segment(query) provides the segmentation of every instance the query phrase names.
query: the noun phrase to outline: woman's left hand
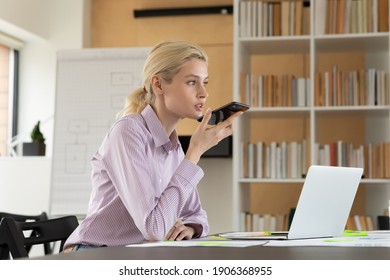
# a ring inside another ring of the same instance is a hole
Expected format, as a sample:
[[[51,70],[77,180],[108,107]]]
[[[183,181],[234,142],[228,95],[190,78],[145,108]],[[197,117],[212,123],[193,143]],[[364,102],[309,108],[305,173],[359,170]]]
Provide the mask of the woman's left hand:
[[[175,223],[175,224],[169,231],[165,238],[167,240],[171,240],[171,241],[175,240],[179,241],[180,240],[186,239],[187,240],[192,238],[194,234],[194,230],[191,226],[187,226],[180,220]]]

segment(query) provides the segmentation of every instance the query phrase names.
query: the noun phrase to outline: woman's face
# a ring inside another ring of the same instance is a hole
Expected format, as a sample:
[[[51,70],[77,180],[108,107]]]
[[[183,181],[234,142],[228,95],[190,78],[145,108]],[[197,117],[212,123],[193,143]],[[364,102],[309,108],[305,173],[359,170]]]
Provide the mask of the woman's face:
[[[205,88],[208,82],[208,70],[207,63],[199,59],[191,59],[190,61],[186,62],[178,73],[173,78],[171,83],[162,82],[163,96],[165,107],[172,116],[179,119],[185,118],[196,119],[202,115],[203,108],[207,98],[208,94]]]

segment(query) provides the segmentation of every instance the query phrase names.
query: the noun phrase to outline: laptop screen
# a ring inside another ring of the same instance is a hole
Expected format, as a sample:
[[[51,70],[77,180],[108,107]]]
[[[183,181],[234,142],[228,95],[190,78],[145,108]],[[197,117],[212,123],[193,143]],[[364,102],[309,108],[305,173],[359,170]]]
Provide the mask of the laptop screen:
[[[363,168],[324,166],[313,165],[309,168],[289,231],[288,239],[340,236],[343,234],[348,217],[363,173]]]

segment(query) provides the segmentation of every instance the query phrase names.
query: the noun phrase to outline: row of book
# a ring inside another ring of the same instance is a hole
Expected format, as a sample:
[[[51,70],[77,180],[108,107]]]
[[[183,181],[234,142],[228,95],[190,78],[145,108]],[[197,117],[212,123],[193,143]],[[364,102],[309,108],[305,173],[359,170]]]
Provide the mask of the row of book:
[[[389,5],[388,0],[315,0],[315,17],[316,21],[315,28],[316,35],[329,34],[357,33],[378,32],[389,32]]]
[[[293,212],[288,214],[264,214],[245,212],[241,212],[240,217],[240,231],[287,231],[291,223],[293,216]],[[351,214],[348,218],[345,229],[348,230],[360,231],[364,231],[377,230],[381,228],[376,224],[372,216],[368,215],[355,214]]]
[[[317,164],[335,166],[351,166],[364,168],[364,178],[390,178],[390,143],[386,142],[375,144],[369,143],[355,148],[352,143],[347,143],[340,141],[328,144],[320,144],[316,143],[315,145]]]
[[[310,1],[298,0],[264,1],[266,0],[245,0],[239,2],[239,37],[293,36],[306,35],[310,34]],[[315,22],[314,26],[316,35],[333,34],[366,33],[385,32],[389,32],[389,0],[315,0],[314,15]]]
[[[360,231],[375,230],[379,228],[375,225],[372,217],[368,215],[361,215],[355,214],[349,216],[347,221],[346,228],[348,230]]]
[[[331,71],[315,72],[314,91],[314,106],[381,106],[390,104],[390,97],[388,93],[390,90],[390,76],[387,72],[374,68],[345,71],[339,70],[335,64]],[[241,101],[253,107],[307,107],[310,103],[310,79],[297,77],[289,74],[281,75],[257,75],[250,73],[241,73],[240,80],[241,90]]]
[[[319,72],[315,73],[314,97],[314,106],[362,106],[367,105],[371,106],[382,105],[386,105],[390,104],[389,95],[388,93],[390,89],[389,80],[389,74],[384,71],[372,68],[348,71],[344,71],[338,70],[336,65],[334,65],[331,71]]]
[[[262,214],[245,212],[241,212],[240,217],[240,231],[287,231],[289,227],[291,218],[289,214]]]
[[[270,143],[261,142],[253,143],[241,143],[240,164],[242,167],[240,176],[243,178],[259,178],[276,179],[299,178],[305,177],[306,171],[306,140],[301,141],[289,142],[278,142],[274,141]]]
[[[267,179],[291,179],[304,178],[307,170],[307,157],[306,140],[300,142],[295,141],[291,142],[284,141],[280,142],[273,141],[269,143],[259,141],[255,143],[247,142],[241,142],[240,163],[241,169],[240,178]],[[338,141],[328,144],[323,144],[315,143],[314,152],[315,150],[315,164],[330,166],[340,166],[359,167],[364,169],[364,178],[390,178],[390,142],[385,142],[377,144],[369,143],[355,147],[352,143],[347,143],[343,141]]]
[[[241,98],[243,102],[252,106],[253,107],[304,107],[310,105],[310,78],[296,77],[292,75],[256,75],[249,73],[242,73],[240,78],[241,92]]]
[[[350,166],[364,168],[365,166],[365,149],[364,144],[356,147],[351,143],[347,143],[342,141],[338,141],[333,143],[327,144],[320,144],[316,143],[314,148],[316,156],[316,164],[330,166]]]
[[[244,1],[240,1],[239,8],[239,31],[240,37],[255,37],[278,36],[293,36],[306,35],[310,34],[310,1],[295,0],[273,1],[267,1],[248,0]]]

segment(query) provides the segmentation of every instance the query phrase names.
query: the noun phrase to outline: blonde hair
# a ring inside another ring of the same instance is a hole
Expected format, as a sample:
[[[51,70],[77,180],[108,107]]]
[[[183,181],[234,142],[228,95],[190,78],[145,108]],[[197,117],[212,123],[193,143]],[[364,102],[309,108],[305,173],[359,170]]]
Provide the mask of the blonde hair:
[[[199,45],[187,41],[169,40],[167,41],[163,41],[155,45],[152,49],[143,67],[143,88],[139,88],[135,90],[127,96],[124,108],[118,115],[120,117],[130,114],[139,113],[149,104],[154,104],[155,96],[151,84],[151,80],[153,76],[157,75],[169,83],[172,81],[173,76],[179,72],[184,63],[194,58],[208,62],[208,57],[204,50]]]

